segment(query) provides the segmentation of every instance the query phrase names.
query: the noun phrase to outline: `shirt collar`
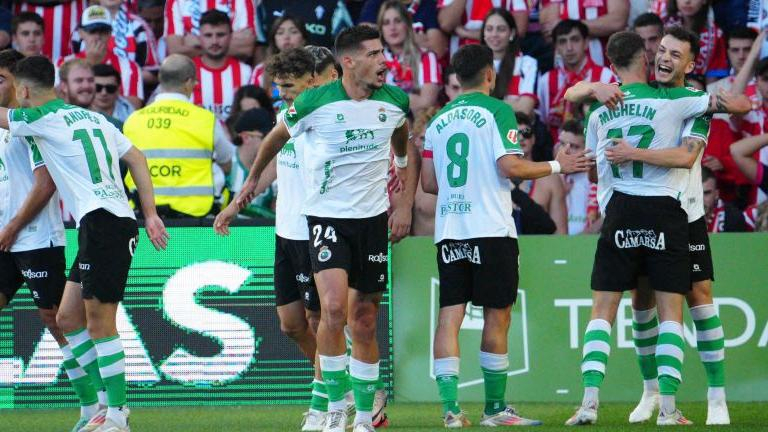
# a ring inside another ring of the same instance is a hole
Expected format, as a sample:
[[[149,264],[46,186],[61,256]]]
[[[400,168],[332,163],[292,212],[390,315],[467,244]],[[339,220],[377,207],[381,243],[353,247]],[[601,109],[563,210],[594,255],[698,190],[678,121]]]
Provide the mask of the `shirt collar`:
[[[173,92],[162,92],[157,95],[155,99],[156,101],[165,100],[175,100],[179,101],[190,102],[189,98],[181,93]]]

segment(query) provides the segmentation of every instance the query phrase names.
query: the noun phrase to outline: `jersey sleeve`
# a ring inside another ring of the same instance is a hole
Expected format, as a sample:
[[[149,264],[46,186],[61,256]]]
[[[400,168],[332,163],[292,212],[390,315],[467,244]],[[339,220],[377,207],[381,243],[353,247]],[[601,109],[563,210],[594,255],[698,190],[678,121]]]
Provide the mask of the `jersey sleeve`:
[[[30,162],[30,166],[33,171],[46,165],[37,146],[32,137],[27,137],[27,142],[29,143],[28,152]]]
[[[694,118],[691,118],[685,121],[683,128],[682,137],[689,137],[698,138],[704,141],[706,146],[709,136],[711,119],[711,115],[705,115]]]
[[[589,153],[596,154],[597,146],[598,142],[597,123],[597,115],[593,115],[594,111],[598,108],[599,104],[593,104],[589,114],[587,117],[585,129],[584,133],[585,139],[585,147]]]
[[[8,111],[8,117],[9,129],[11,136],[21,137],[26,136],[37,136],[44,135],[44,128],[42,123],[38,121],[43,117],[43,112],[38,108],[16,108]]]
[[[678,113],[685,119],[700,116],[708,111],[710,100],[710,93],[688,88],[679,87],[669,89],[669,102],[673,103],[675,108],[673,112]]]
[[[518,134],[518,128],[514,112],[508,104],[503,103],[500,107],[494,114],[494,118],[499,140],[494,139],[494,155],[496,159],[508,154],[513,154],[522,155],[523,153],[519,143]]]
[[[422,158],[426,158],[431,159],[433,158],[433,153],[434,149],[432,128],[427,128],[425,133],[423,149],[422,154]]]
[[[284,112],[283,120],[291,136],[294,137],[299,135],[305,132],[307,128],[306,119],[302,117],[300,110],[300,106],[301,94],[300,97],[295,100],[293,105]]]

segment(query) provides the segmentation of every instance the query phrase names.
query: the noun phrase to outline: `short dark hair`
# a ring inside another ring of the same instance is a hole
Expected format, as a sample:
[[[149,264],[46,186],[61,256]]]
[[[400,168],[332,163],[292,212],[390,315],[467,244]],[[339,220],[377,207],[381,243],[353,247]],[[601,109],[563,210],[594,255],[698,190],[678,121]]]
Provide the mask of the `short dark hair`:
[[[689,45],[692,56],[695,60],[698,56],[700,51],[699,38],[696,34],[688,30],[681,26],[676,25],[669,27],[665,30],[665,36],[669,35],[680,41],[687,42]]]
[[[729,44],[732,39],[747,39],[753,42],[758,36],[757,31],[751,28],[745,26],[733,27],[725,36],[726,47],[729,47]]]
[[[44,21],[42,17],[36,13],[28,11],[19,13],[12,18],[11,23],[11,34],[15,35],[19,25],[28,22],[33,22],[39,25],[44,31],[45,25]]]
[[[357,25],[343,30],[336,38],[334,47],[336,55],[340,55],[351,50],[356,50],[360,49],[362,42],[380,38],[380,32],[374,27],[367,25]]]
[[[589,34],[589,28],[582,22],[578,20],[567,19],[559,22],[552,31],[552,37],[555,42],[559,36],[566,35],[575,29],[580,33],[582,37],[586,39]]]
[[[639,52],[645,56],[644,40],[636,33],[631,31],[623,31],[612,34],[607,42],[606,55],[614,66],[619,69],[625,69],[629,67]]]
[[[336,61],[331,50],[326,47],[312,45],[308,45],[303,48],[311,54],[314,59],[315,64],[314,71],[315,74],[321,74],[330,66],[332,66],[338,70]]]
[[[226,13],[221,11],[217,9],[212,9],[205,12],[200,16],[199,27],[207,24],[213,26],[226,25],[231,32],[232,26],[229,17]]]
[[[758,62],[755,68],[755,76],[757,77],[761,77],[765,75],[768,75],[768,58],[764,58]]]
[[[300,17],[289,14],[284,14],[274,21],[268,33],[267,40],[268,47],[267,54],[269,56],[278,54],[280,51],[277,46],[275,39],[277,32],[284,22],[291,21],[301,34],[305,44],[309,43],[310,35],[303,20]]]
[[[661,18],[654,13],[648,12],[642,14],[638,16],[633,23],[632,28],[633,30],[639,27],[656,26],[658,27],[660,32],[663,32],[664,24]]]
[[[571,119],[564,122],[561,128],[561,132],[568,132],[578,136],[584,136],[584,126],[582,122],[574,119]]]
[[[315,59],[309,52],[303,48],[292,48],[269,58],[266,67],[266,73],[273,78],[282,77],[300,77],[306,74],[314,74],[315,70]]]
[[[717,188],[717,180],[714,171],[713,171],[709,168],[705,166],[701,166],[702,173],[701,171],[702,177],[702,184],[710,179],[715,179],[715,183]]]
[[[527,114],[519,111],[515,112],[516,121],[519,128],[519,125],[523,124],[532,127],[534,126],[533,118]]]
[[[493,67],[493,51],[488,47],[483,45],[472,44],[463,46],[455,53],[451,59],[451,65],[456,74],[460,84],[464,88],[470,88],[478,85],[482,81],[482,77],[481,73],[488,67]]]
[[[13,72],[16,80],[22,80],[30,82],[36,87],[44,89],[53,89],[55,81],[55,70],[54,66],[48,58],[44,56],[37,55],[21,59],[15,66]]]
[[[20,60],[24,58],[24,55],[17,51],[13,49],[7,49],[0,51],[0,68],[13,72],[16,65]]]
[[[119,85],[121,82],[121,77],[119,73],[113,66],[106,64],[98,64],[91,67],[95,77],[114,77]]]

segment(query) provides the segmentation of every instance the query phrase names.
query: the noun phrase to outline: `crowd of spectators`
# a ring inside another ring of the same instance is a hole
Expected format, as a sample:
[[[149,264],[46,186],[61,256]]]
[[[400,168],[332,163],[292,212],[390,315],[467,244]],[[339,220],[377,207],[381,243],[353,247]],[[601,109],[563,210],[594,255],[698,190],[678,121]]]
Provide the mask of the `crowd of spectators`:
[[[629,28],[643,37],[651,65],[666,26],[681,25],[700,37],[700,52],[688,84],[714,93],[723,89],[746,94],[753,100],[753,111],[742,117],[714,116],[709,141],[703,156],[705,204],[710,232],[768,230],[768,57],[764,28],[768,25],[768,0],[188,0],[0,0],[0,48],[13,47],[25,55],[48,55],[57,66],[58,92],[69,103],[98,111],[120,128],[157,100],[191,103],[214,115],[210,144],[210,179],[192,189],[210,188],[210,210],[188,214],[171,205],[168,217],[203,217],[212,215],[236,193],[264,137],[274,125],[281,97],[266,68],[269,57],[286,50],[307,46],[332,47],[335,35],[345,28],[360,23],[379,28],[388,68],[387,81],[409,93],[413,144],[420,148],[428,120],[461,90],[448,64],[452,53],[462,44],[481,43],[492,49],[498,78],[492,95],[510,104],[516,111],[524,157],[537,161],[550,159],[559,146],[584,148],[583,123],[587,109],[564,101],[565,89],[582,80],[616,82],[603,51],[608,35]],[[585,175],[555,175],[534,181],[514,181],[515,219],[522,233],[580,234],[598,232],[601,223],[593,186]],[[413,210],[413,235],[430,235],[434,216],[434,197],[418,189]],[[274,217],[275,188],[268,186],[246,210],[243,217]],[[182,156],[185,131],[158,123],[153,138],[170,144]],[[175,56],[164,76],[176,89],[163,88],[161,64]],[[140,148],[157,145],[133,142]],[[133,141],[147,139],[143,131]],[[199,161],[181,161],[199,167]],[[167,173],[181,173],[171,166]],[[183,187],[168,193],[179,194]]]

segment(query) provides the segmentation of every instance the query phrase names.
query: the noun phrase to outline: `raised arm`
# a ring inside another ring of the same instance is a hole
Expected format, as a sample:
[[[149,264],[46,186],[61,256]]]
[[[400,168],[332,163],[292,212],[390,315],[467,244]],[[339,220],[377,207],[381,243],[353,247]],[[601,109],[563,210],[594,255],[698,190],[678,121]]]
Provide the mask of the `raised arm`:
[[[598,82],[581,81],[566,90],[565,99],[570,102],[579,104],[595,102],[596,101],[604,104],[610,109],[615,109],[618,105],[622,103],[624,95],[618,84],[614,83],[613,84]]]
[[[766,37],[766,30],[762,30],[753,43],[751,49],[745,62],[734,80],[731,91],[736,94],[744,94],[747,85],[754,75],[756,65],[760,58],[761,49]]]
[[[768,134],[759,135],[748,137],[731,144],[730,151],[736,164],[741,172],[752,182],[756,182],[758,172],[759,162],[752,157],[755,153],[768,144]]]
[[[32,188],[17,212],[9,221],[6,226],[0,229],[0,251],[9,252],[15,241],[20,231],[39,214],[49,201],[57,189],[46,167],[40,166],[34,170],[34,182]]]
[[[465,11],[466,4],[466,0],[454,0],[452,3],[439,9],[437,12],[438,23],[441,30],[446,33],[451,34],[461,23],[461,18]]]
[[[721,88],[717,94],[710,94],[709,106],[707,112],[708,114],[719,113],[726,113],[738,115],[743,115],[749,112],[752,108],[752,104],[748,97],[743,93],[729,92]]]

